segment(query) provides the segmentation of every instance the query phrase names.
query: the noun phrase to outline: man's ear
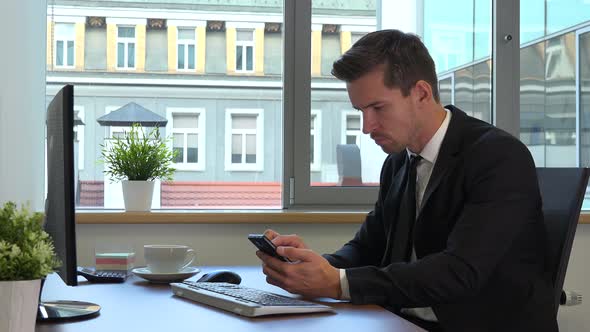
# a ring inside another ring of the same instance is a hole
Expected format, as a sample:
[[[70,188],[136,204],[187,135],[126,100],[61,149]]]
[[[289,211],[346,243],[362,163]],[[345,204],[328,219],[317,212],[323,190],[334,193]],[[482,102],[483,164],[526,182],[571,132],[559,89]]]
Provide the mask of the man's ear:
[[[412,95],[414,96],[414,100],[418,103],[430,102],[433,98],[433,93],[431,85],[427,82],[423,80],[418,80],[412,89]]]

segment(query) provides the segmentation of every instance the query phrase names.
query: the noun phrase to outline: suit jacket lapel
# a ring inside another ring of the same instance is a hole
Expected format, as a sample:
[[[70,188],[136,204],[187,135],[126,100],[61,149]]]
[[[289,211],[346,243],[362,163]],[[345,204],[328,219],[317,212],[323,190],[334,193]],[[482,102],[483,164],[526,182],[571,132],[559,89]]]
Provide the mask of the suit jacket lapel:
[[[452,112],[452,116],[446,133],[442,143],[430,178],[425,191],[422,201],[422,207],[426,206],[433,193],[438,187],[442,179],[445,177],[446,173],[454,168],[458,160],[457,156],[458,156],[460,149],[461,132],[466,114],[454,106],[444,106]],[[416,222],[419,223],[422,209],[421,207]]]

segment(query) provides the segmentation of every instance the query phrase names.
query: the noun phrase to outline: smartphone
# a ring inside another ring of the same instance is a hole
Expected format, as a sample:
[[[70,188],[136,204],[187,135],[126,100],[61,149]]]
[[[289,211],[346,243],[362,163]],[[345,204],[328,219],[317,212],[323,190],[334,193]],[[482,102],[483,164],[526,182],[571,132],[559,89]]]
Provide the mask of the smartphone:
[[[276,246],[272,242],[272,241],[262,234],[249,234],[248,239],[260,250],[265,253],[269,255],[277,258],[285,262],[292,262],[288,258],[281,256],[276,253]]]

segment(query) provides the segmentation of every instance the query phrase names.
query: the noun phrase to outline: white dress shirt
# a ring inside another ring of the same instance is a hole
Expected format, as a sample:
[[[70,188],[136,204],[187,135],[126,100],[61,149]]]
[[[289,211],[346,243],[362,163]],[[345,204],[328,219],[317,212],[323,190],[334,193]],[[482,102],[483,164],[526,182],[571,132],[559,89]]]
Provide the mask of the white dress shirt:
[[[452,114],[449,110],[445,109],[446,113],[445,118],[437,131],[419,154],[423,159],[419,161],[417,166],[416,189],[416,212],[417,217],[420,211],[423,197],[441,146],[443,140],[446,134]],[[437,317],[429,306],[421,308],[402,308],[402,313],[412,315],[424,320],[433,321],[437,321]],[[346,276],[345,269],[340,269],[341,300],[350,300],[350,293],[348,281]],[[415,247],[412,250],[411,261],[416,261]],[[408,156],[417,154],[407,149]]]

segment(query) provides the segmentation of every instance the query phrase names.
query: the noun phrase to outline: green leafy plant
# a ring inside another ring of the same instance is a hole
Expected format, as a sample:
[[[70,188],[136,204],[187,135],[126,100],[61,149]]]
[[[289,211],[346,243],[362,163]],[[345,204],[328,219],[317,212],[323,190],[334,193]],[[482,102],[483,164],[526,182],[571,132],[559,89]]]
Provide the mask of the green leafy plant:
[[[55,254],[53,243],[49,235],[42,228],[43,213],[32,213],[23,205],[19,210],[14,202],[6,202],[0,212],[0,281],[32,280],[41,278],[52,272],[55,268],[59,267],[60,263]]]
[[[114,181],[130,180],[133,181],[142,181],[159,179],[164,180],[172,180],[172,176],[175,170],[171,165],[177,153],[170,150],[167,145],[167,140],[161,137],[158,127],[146,134],[140,124],[134,124],[129,132],[125,131],[122,137],[114,137],[109,144],[102,144],[101,160],[106,166],[104,172]]]

